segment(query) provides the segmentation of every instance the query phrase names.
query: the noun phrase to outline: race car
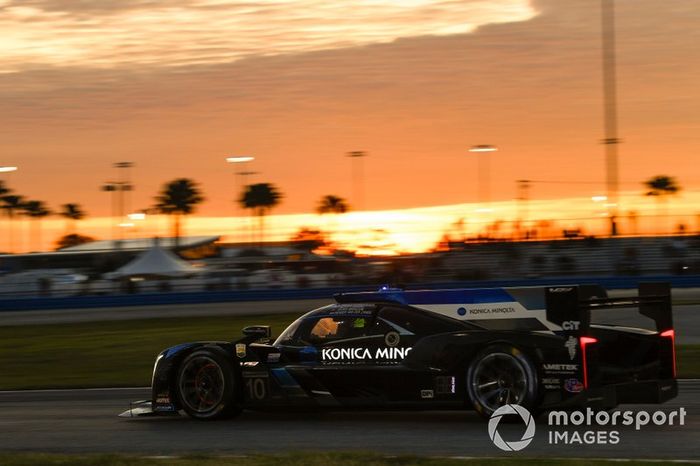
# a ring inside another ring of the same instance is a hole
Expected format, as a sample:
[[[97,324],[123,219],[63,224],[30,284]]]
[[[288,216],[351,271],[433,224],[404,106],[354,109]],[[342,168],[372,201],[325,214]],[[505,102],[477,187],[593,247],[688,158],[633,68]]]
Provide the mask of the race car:
[[[595,409],[610,409],[621,403],[661,403],[677,396],[675,346],[669,284],[649,283],[639,285],[638,297],[610,298],[600,286],[573,286],[430,290],[407,290],[383,287],[379,291],[336,294],[335,303],[310,311],[297,319],[272,342],[268,325],[243,328],[243,337],[233,342],[189,342],[163,350],[156,358],[152,379],[152,399],[136,402],[122,416],[178,414],[181,410],[194,418],[204,420],[232,417],[244,410],[317,409],[474,409],[485,418],[505,404],[520,404],[533,412],[589,406]],[[632,307],[653,321],[654,330],[591,323],[591,314]]]

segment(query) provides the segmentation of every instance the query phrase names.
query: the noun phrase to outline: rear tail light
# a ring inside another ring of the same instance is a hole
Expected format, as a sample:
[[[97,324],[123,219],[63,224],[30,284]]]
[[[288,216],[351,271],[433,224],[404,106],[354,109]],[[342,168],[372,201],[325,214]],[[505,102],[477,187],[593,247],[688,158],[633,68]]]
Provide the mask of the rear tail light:
[[[584,388],[588,388],[589,386],[588,374],[587,361],[587,345],[597,343],[598,341],[596,338],[583,336],[579,338],[582,355],[583,376],[583,380]]]
[[[670,338],[672,349],[672,358],[673,378],[676,378],[677,370],[676,361],[675,338],[675,329],[670,329],[660,333],[660,336],[664,338]]]

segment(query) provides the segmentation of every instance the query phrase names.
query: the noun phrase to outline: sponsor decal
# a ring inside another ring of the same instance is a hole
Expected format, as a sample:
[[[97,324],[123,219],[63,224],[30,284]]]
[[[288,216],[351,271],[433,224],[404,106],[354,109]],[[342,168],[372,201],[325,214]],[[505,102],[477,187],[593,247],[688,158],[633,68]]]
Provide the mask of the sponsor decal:
[[[473,315],[478,314],[483,314],[506,313],[514,313],[516,312],[515,308],[511,307],[500,307],[496,308],[473,308],[469,310],[469,313]]]
[[[453,376],[436,376],[435,379],[435,392],[438,394],[452,394],[456,393],[456,378]]]
[[[410,347],[402,348],[390,347],[378,348],[373,352],[368,348],[363,348],[358,347],[354,348],[324,348],[321,352],[321,361],[353,360],[381,360],[386,359],[390,360],[397,359],[404,359],[411,349]]]
[[[371,316],[375,307],[362,304],[342,304],[328,311],[328,315],[337,316],[351,315],[364,316],[371,317]]]
[[[246,354],[246,345],[242,343],[239,343],[235,345],[236,354],[238,358],[245,358]]]
[[[569,336],[564,345],[567,349],[571,360],[575,359],[577,350],[577,347],[578,343],[576,338],[572,336]]]
[[[270,353],[267,358],[267,362],[274,363],[279,362],[281,354],[279,353]]]
[[[578,330],[580,326],[580,321],[565,321],[563,322],[562,323],[562,329],[565,330]]]
[[[564,293],[569,292],[574,288],[570,287],[556,287],[552,288],[548,288],[551,293]]]
[[[166,404],[168,405],[156,405],[153,409],[154,412],[172,412],[176,411],[175,407],[171,404]]]
[[[171,402],[169,396],[164,396],[166,397],[160,397],[156,398],[156,404],[170,404]]]
[[[497,409],[491,416],[488,425],[488,430],[489,436],[495,446],[504,451],[519,451],[527,447],[532,441],[535,435],[536,428],[534,419],[528,410],[521,405],[507,404]],[[498,430],[499,423],[504,415],[518,415],[526,427],[521,439],[517,441],[505,441],[501,436]]]
[[[566,375],[577,375],[579,368],[579,364],[569,364],[551,363],[549,364],[543,364],[543,369],[547,375],[557,375],[561,374]]]
[[[571,393],[577,393],[581,392],[584,388],[582,382],[577,379],[573,378],[569,378],[571,379],[566,379],[564,385],[565,390]]]
[[[545,370],[552,371],[577,371],[579,366],[576,364],[567,364],[551,363],[549,364],[544,364],[543,367]]]
[[[543,378],[542,381],[543,386],[544,385],[545,389],[558,389],[560,388],[561,380],[558,378]]]
[[[427,390],[421,390],[420,393],[422,399],[433,399],[434,397],[434,392],[435,391],[426,389]]]

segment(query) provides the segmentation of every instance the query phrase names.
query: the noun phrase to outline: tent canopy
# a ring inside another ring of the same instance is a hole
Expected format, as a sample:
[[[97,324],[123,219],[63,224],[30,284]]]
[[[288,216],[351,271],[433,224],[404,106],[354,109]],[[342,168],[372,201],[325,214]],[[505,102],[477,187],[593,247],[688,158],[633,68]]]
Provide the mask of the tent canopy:
[[[109,274],[109,278],[118,278],[138,276],[177,277],[181,277],[195,274],[202,271],[180,258],[171,252],[162,248],[157,243],[154,246],[140,254],[140,255],[122,267]]]

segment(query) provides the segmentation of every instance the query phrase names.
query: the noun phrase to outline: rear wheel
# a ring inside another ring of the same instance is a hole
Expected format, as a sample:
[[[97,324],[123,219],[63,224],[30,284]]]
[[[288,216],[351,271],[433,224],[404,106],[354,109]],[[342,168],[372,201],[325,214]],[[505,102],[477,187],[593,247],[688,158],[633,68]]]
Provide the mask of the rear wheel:
[[[240,413],[240,408],[235,399],[236,376],[232,365],[224,354],[213,350],[198,350],[186,357],[180,366],[177,379],[178,396],[183,408],[191,417],[204,420],[225,418],[234,416]]]
[[[490,417],[494,411],[506,404],[514,404],[521,405],[531,411],[536,407],[538,389],[537,384],[537,371],[529,357],[516,348],[508,345],[495,345],[485,349],[474,358],[467,371],[467,391],[474,407],[480,415],[486,418]]]

